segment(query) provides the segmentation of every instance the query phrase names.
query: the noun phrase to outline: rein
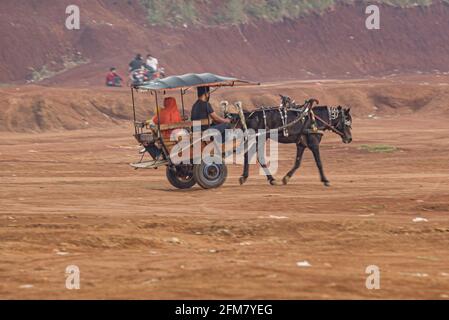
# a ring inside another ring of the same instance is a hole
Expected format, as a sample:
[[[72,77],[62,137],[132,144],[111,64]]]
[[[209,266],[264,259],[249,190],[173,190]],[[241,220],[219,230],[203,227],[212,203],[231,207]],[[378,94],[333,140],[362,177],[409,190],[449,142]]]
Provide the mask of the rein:
[[[337,129],[333,126],[325,121],[321,118],[315,114],[313,113],[313,109],[311,112],[317,120],[321,121],[326,127],[338,135],[342,137],[344,137],[344,135],[341,131]],[[330,114],[329,115],[330,117]]]

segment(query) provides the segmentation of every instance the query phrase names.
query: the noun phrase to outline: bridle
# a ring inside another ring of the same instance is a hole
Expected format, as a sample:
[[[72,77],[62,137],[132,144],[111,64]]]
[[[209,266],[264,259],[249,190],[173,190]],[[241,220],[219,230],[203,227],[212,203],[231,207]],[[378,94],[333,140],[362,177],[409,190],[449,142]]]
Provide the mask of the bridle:
[[[332,121],[338,119],[340,114],[340,110],[338,108],[332,107],[328,107],[327,109],[328,111],[330,123],[327,122],[320,117],[315,114],[314,115],[315,118],[324,124],[327,128],[343,138],[345,137],[345,134],[339,130],[336,126],[331,125]],[[341,114],[342,120],[340,120],[339,119],[339,124],[341,121],[343,122],[343,126],[350,126],[350,125],[346,119],[346,115],[344,109],[341,109]],[[313,109],[311,112],[313,113]]]

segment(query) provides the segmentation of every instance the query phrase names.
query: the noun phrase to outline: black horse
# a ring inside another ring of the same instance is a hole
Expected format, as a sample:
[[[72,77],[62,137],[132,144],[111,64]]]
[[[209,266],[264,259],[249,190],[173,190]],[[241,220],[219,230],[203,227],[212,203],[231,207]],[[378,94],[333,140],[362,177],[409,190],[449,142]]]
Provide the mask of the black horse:
[[[312,107],[313,103],[318,101],[313,99],[306,102],[304,106],[298,106],[290,98],[281,96],[282,100],[281,108],[275,108],[261,109],[251,112],[244,112],[247,129],[252,129],[256,132],[262,129],[267,130],[281,128],[278,133],[278,142],[284,144],[296,144],[297,148],[297,153],[295,163],[293,167],[283,179],[283,184],[287,184],[288,182],[300,166],[303,154],[306,148],[311,149],[320,174],[321,182],[326,186],[330,185],[329,181],[325,176],[320,155],[320,144],[324,131],[330,130],[341,136],[343,143],[352,143],[352,136],[351,132],[352,120],[350,109],[346,109],[340,106],[336,107],[318,106],[312,108],[313,112],[308,112],[304,117],[304,107],[308,105]],[[240,184],[244,184],[247,180],[249,176],[249,152],[247,142],[245,146],[244,165],[243,175],[240,178]],[[278,184],[267,168],[265,160],[262,156],[259,162],[265,173],[270,184],[274,185]],[[262,136],[257,136],[256,143],[259,143],[260,139],[270,139],[269,134]]]

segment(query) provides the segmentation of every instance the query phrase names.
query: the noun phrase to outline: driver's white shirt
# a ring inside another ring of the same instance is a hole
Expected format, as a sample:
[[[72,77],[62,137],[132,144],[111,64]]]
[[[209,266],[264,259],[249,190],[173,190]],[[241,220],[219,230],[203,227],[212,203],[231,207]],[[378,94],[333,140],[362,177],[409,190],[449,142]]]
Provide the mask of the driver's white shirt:
[[[158,69],[158,60],[156,58],[152,57],[153,58],[148,58],[146,62],[146,64],[152,68],[157,71]]]

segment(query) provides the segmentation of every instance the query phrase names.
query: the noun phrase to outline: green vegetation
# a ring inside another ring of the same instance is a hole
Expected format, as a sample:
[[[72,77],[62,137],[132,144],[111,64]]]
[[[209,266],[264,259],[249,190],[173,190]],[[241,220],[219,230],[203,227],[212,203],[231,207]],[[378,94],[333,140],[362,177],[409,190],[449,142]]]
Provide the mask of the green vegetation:
[[[28,77],[28,81],[33,82],[38,82],[47,79],[83,64],[89,63],[90,61],[79,54],[75,54],[68,56],[66,55],[61,57],[62,63],[62,69],[55,70],[47,65],[43,65],[41,68],[37,69],[32,68],[29,76]],[[59,65],[54,61],[52,61],[51,65]]]
[[[353,3],[355,0],[228,0],[224,1],[216,0],[140,0],[143,6],[147,9],[149,23],[156,25],[177,26],[185,24],[196,24],[211,25],[234,24],[246,23],[252,20],[257,20],[261,19],[273,22],[281,20],[285,18],[296,18],[311,12],[321,12],[333,6],[338,2],[343,3]],[[361,0],[369,4],[376,3],[383,3],[394,6],[404,7],[409,7],[418,5],[423,6],[427,6],[431,4],[433,0]]]
[[[148,18],[150,23],[158,25],[179,25],[185,23],[191,23],[193,24],[198,22],[197,17],[197,7],[201,1],[193,0],[140,0],[147,11]]]
[[[364,145],[360,146],[359,150],[367,151],[371,153],[392,153],[398,151],[398,148],[393,146],[380,144],[376,144],[378,145]]]

